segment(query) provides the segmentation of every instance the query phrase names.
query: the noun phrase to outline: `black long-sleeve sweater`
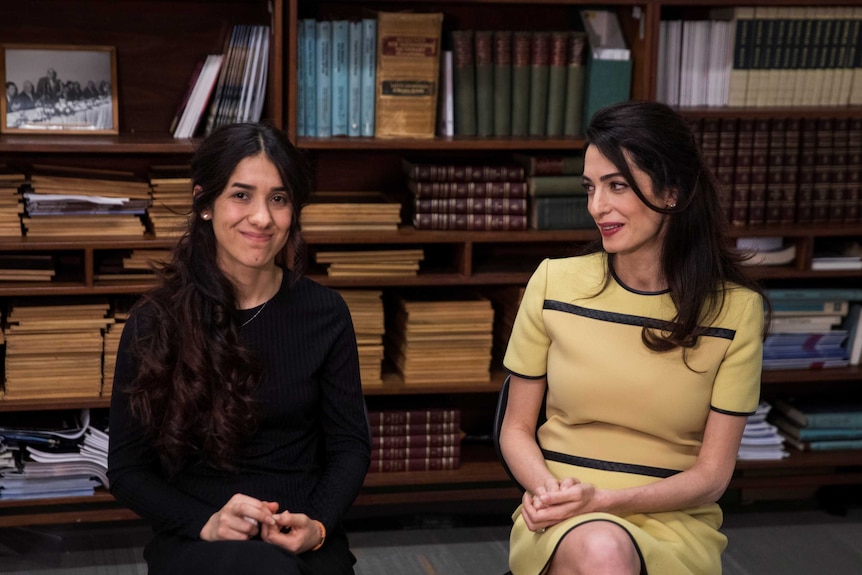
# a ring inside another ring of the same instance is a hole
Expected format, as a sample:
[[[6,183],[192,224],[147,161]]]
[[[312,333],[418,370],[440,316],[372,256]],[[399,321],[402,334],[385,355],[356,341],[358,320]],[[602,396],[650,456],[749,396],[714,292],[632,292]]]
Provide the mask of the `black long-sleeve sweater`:
[[[243,312],[248,323],[241,330],[242,343],[258,352],[264,365],[264,377],[258,393],[262,414],[259,431],[243,445],[236,461],[239,473],[222,471],[203,464],[188,465],[173,482],[168,482],[160,467],[158,457],[140,425],[130,415],[126,390],[137,369],[130,352],[131,338],[148,323],[146,305],[133,313],[124,329],[117,358],[110,416],[109,478],[112,492],[119,501],[152,523],[156,533],[173,533],[196,540],[207,519],[237,493],[280,503],[280,510],[305,513],[333,530],[353,502],[361,486],[370,461],[370,442],[366,408],[361,390],[355,336],[348,308],[338,293],[304,278],[289,287],[286,274],[280,290],[264,309],[257,308]]]

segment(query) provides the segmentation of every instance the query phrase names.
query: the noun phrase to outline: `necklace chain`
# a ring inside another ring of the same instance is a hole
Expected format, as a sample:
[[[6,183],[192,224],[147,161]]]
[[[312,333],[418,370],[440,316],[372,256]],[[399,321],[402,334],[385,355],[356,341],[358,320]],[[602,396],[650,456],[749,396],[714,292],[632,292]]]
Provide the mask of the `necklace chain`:
[[[269,301],[268,299],[266,302],[264,302],[255,314],[250,318],[241,324],[240,328],[244,327],[256,318],[263,310],[267,305]]]

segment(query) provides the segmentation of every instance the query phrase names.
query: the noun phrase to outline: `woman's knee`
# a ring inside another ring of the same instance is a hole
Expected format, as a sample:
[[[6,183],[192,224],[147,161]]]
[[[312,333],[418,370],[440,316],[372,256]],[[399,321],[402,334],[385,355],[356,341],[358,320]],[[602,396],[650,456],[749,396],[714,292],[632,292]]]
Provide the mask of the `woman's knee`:
[[[552,560],[549,575],[578,575],[582,573],[596,574],[611,573],[617,574],[628,573],[635,575],[640,572],[640,559],[633,541],[627,531],[614,523],[607,521],[593,521],[574,528],[561,541]]]

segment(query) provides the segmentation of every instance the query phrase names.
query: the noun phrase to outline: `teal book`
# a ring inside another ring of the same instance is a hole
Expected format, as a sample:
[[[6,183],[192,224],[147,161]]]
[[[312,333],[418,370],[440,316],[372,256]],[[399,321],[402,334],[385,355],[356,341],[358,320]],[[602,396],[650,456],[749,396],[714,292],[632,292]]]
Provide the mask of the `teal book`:
[[[334,20],[332,24],[332,46],[331,53],[332,63],[331,67],[332,73],[332,136],[346,136],[348,132],[348,89],[349,85],[348,66],[348,56],[349,24],[348,20]]]
[[[528,176],[527,179],[529,194],[532,196],[565,196],[577,194],[585,197],[585,192],[582,175],[561,175],[557,176]]]
[[[297,137],[303,137],[307,136],[306,123],[307,88],[305,80],[304,67],[305,63],[303,54],[305,29],[301,20],[297,27],[297,70],[296,91],[297,95],[296,106],[296,133]]]
[[[547,120],[545,134],[550,137],[559,137],[563,134],[566,94],[567,57],[569,32],[556,31],[551,33],[550,38],[548,84],[547,101]]]
[[[373,137],[375,132],[376,64],[377,36],[377,21],[373,18],[366,18],[361,21],[362,27],[361,85],[361,109],[360,134],[364,137]]]
[[[477,132],[475,63],[474,54],[474,30],[453,30],[452,35],[453,61],[453,72],[455,119],[455,136],[475,136]]]
[[[512,31],[496,30],[493,34],[492,58],[493,70],[493,99],[494,135],[500,137],[507,137],[511,135],[512,62]]]
[[[770,422],[772,423],[787,436],[789,436],[801,441],[828,441],[851,440],[862,440],[862,426],[856,427],[814,428],[802,427],[782,416],[770,417]]]
[[[350,21],[348,32],[348,103],[348,136],[357,137],[361,135],[361,103],[362,81],[361,71],[362,49],[362,23],[358,21]]]
[[[862,428],[862,403],[846,401],[839,403],[826,400],[809,400],[775,399],[774,406],[776,412],[800,427],[813,428]]]
[[[530,97],[528,135],[533,136],[546,136],[548,101],[550,52],[550,33],[536,30],[532,35],[531,48],[530,83]]]
[[[317,137],[316,86],[316,21],[312,19],[302,19],[300,25],[304,31],[302,35],[302,44],[300,50],[300,56],[303,60],[302,71],[304,79],[303,83],[305,88],[304,92],[306,101],[304,106],[305,120],[305,135],[309,137]]]
[[[316,27],[316,136],[326,138],[332,136],[332,73],[331,69],[332,61],[332,23],[328,21],[317,21]]]
[[[588,124],[595,112],[608,105],[628,100],[630,96],[632,68],[631,52],[626,45],[616,12],[603,10],[581,10],[581,16],[589,41],[585,87],[583,122]]]
[[[515,31],[513,35],[512,60],[511,133],[512,137],[527,137],[529,125],[531,58],[531,31]]]
[[[476,121],[477,137],[488,137],[494,135],[494,99],[493,95],[494,83],[494,73],[492,57],[493,47],[493,32],[489,30],[476,30],[474,36],[475,63],[476,109],[477,123]]]

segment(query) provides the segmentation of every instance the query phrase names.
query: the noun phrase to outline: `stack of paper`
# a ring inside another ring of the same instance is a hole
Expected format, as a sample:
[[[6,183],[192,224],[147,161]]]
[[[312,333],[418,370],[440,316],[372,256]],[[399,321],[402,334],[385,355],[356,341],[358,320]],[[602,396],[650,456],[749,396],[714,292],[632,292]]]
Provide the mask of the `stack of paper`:
[[[456,300],[441,299],[437,301],[399,297],[386,334],[387,354],[401,373],[405,384],[422,383],[483,383],[490,381],[490,368],[494,312],[489,300],[480,297]]]
[[[784,446],[784,438],[778,431],[776,426],[770,424],[766,420],[772,406],[766,402],[760,402],[755,414],[748,417],[738,453],[738,460],[770,460],[783,459],[789,455]]]
[[[320,264],[328,264],[327,273],[328,277],[372,277],[413,276],[417,275],[420,263],[424,258],[424,251],[420,249],[393,249],[389,250],[319,252],[315,254],[315,261]]]
[[[147,212],[149,217],[153,235],[157,237],[180,237],[187,229],[188,217],[192,210],[193,192],[189,166],[174,166],[160,165],[151,167],[149,171],[149,183],[151,190],[151,205]]]
[[[103,330],[115,320],[106,316],[109,307],[107,303],[56,305],[21,305],[14,303],[7,318],[6,373],[5,399],[36,399],[82,397],[98,397],[101,391],[102,379]]]
[[[309,204],[303,208],[301,219],[303,231],[396,231],[401,221],[401,203],[388,200],[384,195],[374,192],[317,192],[311,196]]]
[[[142,249],[135,249],[125,254],[107,255],[99,261],[94,279],[101,282],[108,281],[153,281],[155,277],[154,270],[171,259],[171,250],[165,249],[150,250]]]
[[[340,290],[341,294],[348,306],[354,326],[357,341],[362,387],[382,384],[381,375],[381,364],[384,357],[383,335],[385,330],[384,313],[381,291],[369,290]]]

